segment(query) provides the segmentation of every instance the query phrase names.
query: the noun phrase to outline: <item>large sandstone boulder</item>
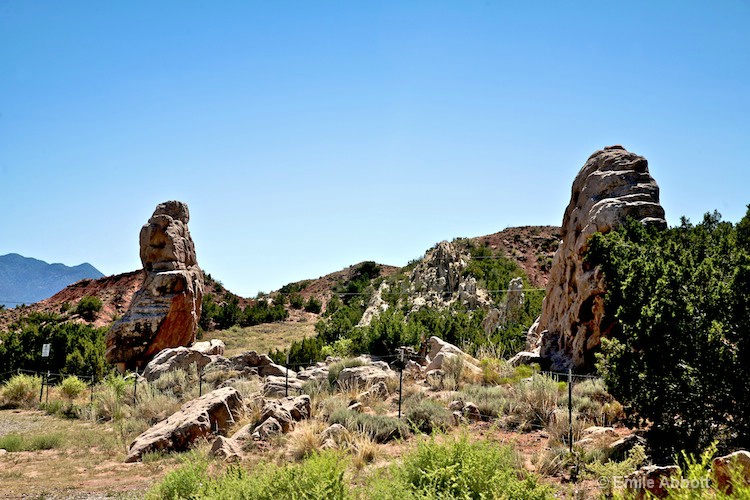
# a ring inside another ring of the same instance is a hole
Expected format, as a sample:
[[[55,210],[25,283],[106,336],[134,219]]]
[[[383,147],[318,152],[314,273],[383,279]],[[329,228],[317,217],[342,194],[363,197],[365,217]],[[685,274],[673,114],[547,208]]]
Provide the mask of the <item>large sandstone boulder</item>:
[[[145,379],[150,382],[156,380],[164,374],[175,370],[182,369],[187,371],[191,365],[195,365],[198,371],[213,361],[212,357],[194,349],[182,347],[161,350],[146,366],[142,374]]]
[[[152,216],[140,231],[140,257],[147,275],[141,288],[135,295],[128,310],[123,317],[114,324],[106,335],[106,359],[121,368],[144,365],[148,360],[165,348],[191,345],[194,341],[201,310],[203,290],[203,275],[197,263],[194,245],[188,229],[189,214],[187,204],[177,201],[170,201],[158,205]]]
[[[555,370],[565,370],[570,367],[583,371],[593,369],[594,354],[600,344],[601,337],[607,335],[615,324],[614,318],[604,318],[604,300],[605,288],[602,273],[598,267],[592,268],[583,261],[591,236],[598,232],[607,233],[631,217],[643,223],[666,227],[665,214],[659,202],[659,188],[649,172],[647,160],[618,146],[610,146],[594,153],[581,169],[573,183],[571,200],[565,212],[562,227],[563,238],[554,257],[540,319],[529,332],[530,351],[539,346],[541,357]]]
[[[381,382],[385,383],[390,379],[396,376],[394,372],[388,368],[373,364],[368,365],[345,368],[340,372],[338,379],[338,384],[342,387],[365,389],[375,385]]]
[[[153,426],[136,438],[130,446],[126,462],[134,462],[139,461],[144,453],[158,451],[187,451],[198,439],[216,434],[224,434],[245,409],[242,397],[236,389],[228,387],[215,390],[199,398],[186,403],[174,414]]]

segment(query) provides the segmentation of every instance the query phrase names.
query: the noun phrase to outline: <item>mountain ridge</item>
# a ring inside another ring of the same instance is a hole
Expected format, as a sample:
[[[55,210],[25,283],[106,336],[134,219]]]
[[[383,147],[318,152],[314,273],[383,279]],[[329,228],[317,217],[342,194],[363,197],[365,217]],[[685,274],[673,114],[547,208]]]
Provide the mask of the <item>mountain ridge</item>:
[[[12,307],[22,304],[32,304],[48,298],[68,286],[83,279],[98,279],[105,275],[88,262],[71,267],[61,263],[51,263],[31,257],[27,257],[14,252],[0,256],[0,303],[6,307]]]

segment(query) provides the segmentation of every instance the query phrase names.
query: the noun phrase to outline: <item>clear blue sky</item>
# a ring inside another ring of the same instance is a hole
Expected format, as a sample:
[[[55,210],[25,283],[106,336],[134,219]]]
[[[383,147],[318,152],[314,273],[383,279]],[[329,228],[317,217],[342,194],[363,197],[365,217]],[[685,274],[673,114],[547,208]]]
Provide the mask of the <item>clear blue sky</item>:
[[[366,259],[401,266],[440,240],[487,234],[517,225],[560,224],[574,177],[591,152],[616,142],[648,158],[671,225],[683,215],[698,221],[704,212],[717,209],[729,220],[738,221],[750,200],[750,5],[747,1],[603,2],[383,1],[357,2],[23,1],[0,0],[0,254],[12,252],[69,265],[89,261],[107,275],[139,268],[138,232],[159,202],[177,198],[190,204],[192,232],[201,266],[234,291],[247,296],[305,278],[313,278]]]

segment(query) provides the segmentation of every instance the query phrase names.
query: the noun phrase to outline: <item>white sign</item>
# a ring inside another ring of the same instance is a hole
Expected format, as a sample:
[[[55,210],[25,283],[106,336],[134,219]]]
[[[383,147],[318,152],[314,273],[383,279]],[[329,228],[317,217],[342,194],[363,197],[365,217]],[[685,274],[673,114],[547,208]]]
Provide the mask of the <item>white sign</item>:
[[[43,344],[42,351],[42,357],[49,357],[51,344],[47,343],[45,344]]]

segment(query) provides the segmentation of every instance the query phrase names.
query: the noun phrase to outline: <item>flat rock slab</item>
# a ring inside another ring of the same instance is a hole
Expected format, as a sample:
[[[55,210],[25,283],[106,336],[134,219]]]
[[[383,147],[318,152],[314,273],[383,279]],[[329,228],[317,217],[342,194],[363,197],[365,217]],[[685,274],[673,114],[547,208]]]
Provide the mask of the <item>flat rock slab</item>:
[[[176,451],[180,452],[188,450],[196,440],[211,435],[224,433],[240,414],[244,408],[242,396],[235,388],[225,387],[211,392],[199,398],[186,403],[174,414],[153,426],[136,438],[130,446],[126,462],[134,462],[139,461],[144,453],[157,451],[162,452]]]

